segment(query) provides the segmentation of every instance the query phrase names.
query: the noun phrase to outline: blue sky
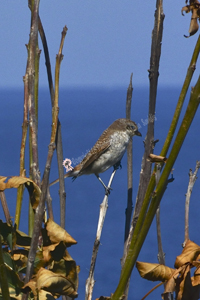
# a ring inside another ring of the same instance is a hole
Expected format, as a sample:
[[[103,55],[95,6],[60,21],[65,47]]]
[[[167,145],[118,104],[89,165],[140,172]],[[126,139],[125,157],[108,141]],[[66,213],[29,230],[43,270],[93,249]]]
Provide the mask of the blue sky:
[[[103,86],[109,87],[118,86],[127,86],[132,71],[133,75],[133,85],[138,85],[148,86],[148,73],[151,43],[151,34],[153,27],[156,1],[107,0],[51,0],[40,2],[40,14],[47,38],[52,66],[52,70],[54,75],[55,57],[59,47],[62,28],[67,24],[68,30],[63,51],[64,57],[61,68],[60,87],[67,87],[82,86],[86,87]],[[0,87],[23,87],[22,79],[25,72],[27,53],[25,46],[29,39],[30,21],[30,14],[26,1],[9,0],[0,2],[1,17],[0,22],[0,34],[1,44],[0,53]],[[183,17],[180,9],[185,5],[185,1],[179,0],[173,1],[164,1],[165,20],[159,81],[160,85],[181,85],[190,61],[194,46],[198,37],[198,33],[189,39],[184,38],[183,35],[188,33],[190,18],[190,13]],[[42,50],[41,56],[40,75],[40,87],[48,87]]]

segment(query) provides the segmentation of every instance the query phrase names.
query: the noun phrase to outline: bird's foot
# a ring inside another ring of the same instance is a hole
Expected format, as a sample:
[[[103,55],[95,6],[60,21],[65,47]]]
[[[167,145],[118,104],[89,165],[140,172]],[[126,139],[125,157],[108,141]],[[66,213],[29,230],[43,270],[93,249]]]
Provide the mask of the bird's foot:
[[[113,189],[110,187],[105,186],[104,189],[105,187],[105,195],[109,196],[107,195],[109,195],[111,190]]]
[[[73,182],[77,177],[78,176],[73,176],[72,179]]]
[[[105,194],[108,195],[111,193],[109,192],[113,189],[111,187],[107,187],[102,180],[98,174],[95,174],[98,179],[101,183],[105,189]]]
[[[120,169],[118,168],[122,169],[121,161],[117,162],[114,166],[113,164],[114,170]]]

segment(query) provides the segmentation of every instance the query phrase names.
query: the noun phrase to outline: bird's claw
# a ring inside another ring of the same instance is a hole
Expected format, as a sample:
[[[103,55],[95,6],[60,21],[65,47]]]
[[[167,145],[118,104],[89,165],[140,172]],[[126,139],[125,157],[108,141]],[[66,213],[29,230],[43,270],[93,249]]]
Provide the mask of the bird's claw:
[[[109,195],[111,190],[113,189],[110,187],[105,186],[105,195],[109,196],[107,195]]]
[[[114,167],[114,170],[116,170],[120,168],[121,170],[122,168],[121,161],[117,162],[113,167]]]

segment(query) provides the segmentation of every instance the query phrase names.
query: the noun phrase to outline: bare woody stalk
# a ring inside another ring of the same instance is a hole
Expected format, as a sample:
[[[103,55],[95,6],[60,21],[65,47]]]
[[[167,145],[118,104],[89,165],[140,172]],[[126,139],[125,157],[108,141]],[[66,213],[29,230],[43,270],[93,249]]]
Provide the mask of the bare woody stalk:
[[[105,194],[103,201],[100,206],[100,210],[98,223],[96,237],[93,248],[93,252],[92,255],[90,268],[88,280],[87,278],[86,283],[86,289],[85,300],[91,300],[95,281],[94,280],[94,272],[96,261],[97,256],[100,243],[100,240],[103,227],[106,214],[108,206],[108,194]],[[110,188],[115,174],[116,173],[116,169],[114,169],[112,173],[108,184],[108,188]]]
[[[187,191],[186,195],[185,210],[185,239],[183,245],[184,247],[189,238],[189,210],[190,200],[192,192],[195,182],[197,178],[197,174],[200,167],[200,161],[197,161],[194,173],[192,173],[192,169],[190,169],[189,174],[189,182]]]
[[[56,143],[56,149],[58,165],[59,177],[60,178],[59,183],[60,206],[61,226],[61,227],[65,228],[65,223],[66,201],[66,195],[64,181],[63,159],[62,134],[61,136],[61,124],[58,118],[57,128]],[[49,54],[46,37],[40,17],[39,18],[39,31],[43,46],[44,50],[46,64],[49,87],[51,98],[52,107],[54,106],[54,102],[55,94],[53,84],[52,76],[50,59]],[[53,217],[53,213],[50,194],[49,195],[48,199],[47,197],[47,202],[49,214]]]
[[[31,23],[30,38],[28,48],[28,60],[27,64],[28,86],[28,96],[29,118],[29,124],[31,140],[31,148],[33,161],[30,167],[30,173],[35,183],[40,186],[40,178],[39,165],[38,156],[37,133],[37,123],[36,119],[35,100],[35,66],[37,53],[38,33],[38,26],[39,0],[34,0],[34,4],[31,16]]]
[[[128,185],[127,204],[126,212],[125,229],[125,234],[124,239],[125,245],[127,240],[130,228],[131,219],[133,207],[132,197],[133,181],[133,165],[132,148],[133,150],[132,141],[132,137],[127,148],[127,171]],[[131,108],[132,94],[133,90],[132,81],[133,73],[132,73],[130,78],[130,82],[127,90],[126,109],[126,117],[127,119],[131,119]]]
[[[122,270],[121,277],[117,288],[114,294],[111,299],[113,300],[117,300],[121,298],[124,292],[126,285],[131,274],[133,268],[138,256],[147,234],[164,193],[167,186],[168,180],[169,175],[172,169],[181,148],[190,126],[195,115],[200,102],[200,75],[195,86],[192,90],[188,106],[179,130],[175,140],[171,151],[155,191],[154,191],[149,209],[144,220],[142,214],[140,213],[130,245],[127,257],[124,266]]]
[[[10,215],[9,210],[6,199],[4,191],[0,191],[0,196],[1,202],[5,217],[7,224],[12,224],[11,216]]]
[[[57,55],[56,59],[55,82],[55,91],[56,89],[55,98],[53,112],[51,138],[47,158],[45,169],[42,182],[41,191],[42,191],[40,200],[35,216],[34,229],[32,238],[31,243],[31,247],[29,252],[25,282],[26,284],[30,280],[32,275],[35,257],[38,245],[38,240],[42,224],[43,217],[46,197],[49,180],[49,176],[51,163],[55,146],[56,131],[57,127],[58,115],[58,95],[59,79],[60,65],[63,57],[62,52],[65,37],[67,31],[67,27],[63,28],[61,42],[58,55]]]
[[[138,191],[134,213],[131,226],[131,232],[133,232],[136,223],[138,218],[139,213],[141,209],[146,190],[151,176],[151,172],[152,164],[148,159],[147,161],[148,156],[152,153],[155,145],[154,138],[154,120],[156,103],[157,87],[159,72],[159,64],[161,52],[161,48],[163,29],[164,16],[163,11],[163,0],[157,0],[156,6],[154,26],[152,37],[151,53],[149,75],[150,86],[149,95],[149,118],[147,134],[144,142],[145,148],[140,175],[140,179]]]

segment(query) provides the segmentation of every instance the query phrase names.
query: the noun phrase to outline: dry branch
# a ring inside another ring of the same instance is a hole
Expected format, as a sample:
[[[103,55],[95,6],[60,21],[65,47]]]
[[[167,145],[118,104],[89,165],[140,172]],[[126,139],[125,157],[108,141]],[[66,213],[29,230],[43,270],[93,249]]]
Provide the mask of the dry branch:
[[[88,280],[87,278],[86,283],[86,289],[85,300],[91,300],[95,281],[94,280],[94,272],[96,261],[97,256],[100,243],[100,240],[104,222],[108,206],[108,195],[106,191],[103,201],[100,206],[100,210],[98,223],[96,237],[93,248],[93,252],[92,255],[90,268]],[[108,184],[108,188],[110,188],[115,174],[116,173],[116,169],[114,169],[112,173]]]
[[[192,169],[190,169],[189,174],[189,182],[187,191],[186,195],[185,210],[185,239],[183,245],[184,247],[189,238],[189,210],[190,198],[192,193],[193,187],[197,178],[197,174],[200,167],[200,161],[197,161],[194,173],[192,173]]]
[[[54,150],[55,148],[55,142],[57,125],[58,113],[58,95],[59,77],[60,65],[63,57],[62,53],[62,49],[64,40],[67,30],[66,26],[63,30],[62,35],[61,42],[59,50],[59,54],[57,55],[56,62],[56,79],[55,81],[57,85],[56,89],[54,105],[52,123],[52,128],[51,137],[47,159],[44,173],[42,183],[41,189],[42,191],[39,205],[37,209],[36,210],[33,235],[31,242],[31,250],[30,248],[28,259],[26,276],[25,283],[27,283],[30,279],[32,275],[35,257],[38,245],[38,240],[42,224],[43,217],[44,213],[45,202],[47,193],[47,190],[49,179],[50,168]]]

